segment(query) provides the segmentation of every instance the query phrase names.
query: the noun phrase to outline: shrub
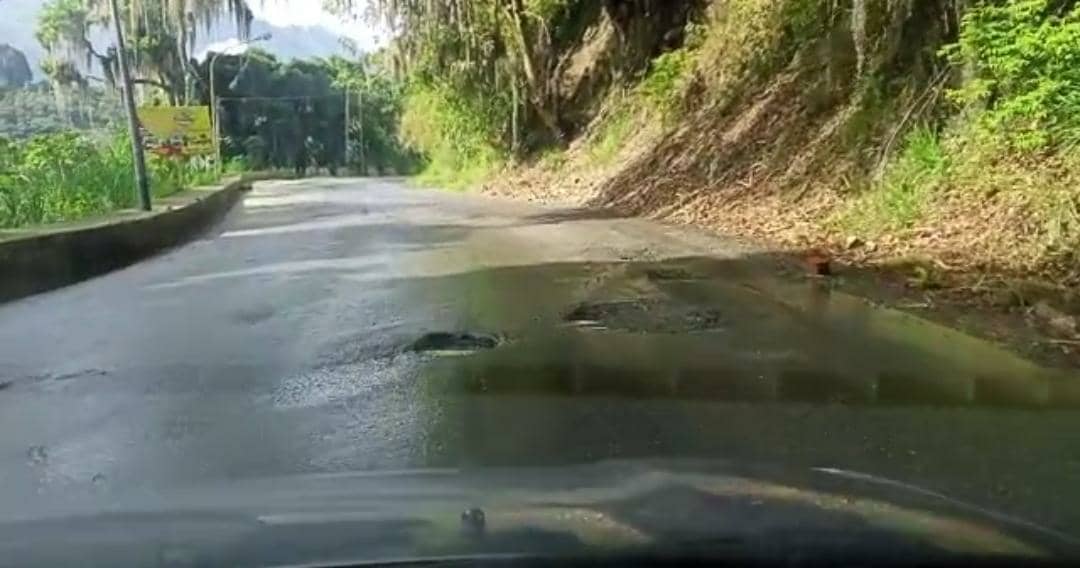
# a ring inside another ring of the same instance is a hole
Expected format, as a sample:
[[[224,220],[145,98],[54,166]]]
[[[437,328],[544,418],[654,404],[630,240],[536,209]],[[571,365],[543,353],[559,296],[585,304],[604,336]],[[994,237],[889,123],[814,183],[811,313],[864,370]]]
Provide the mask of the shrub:
[[[981,3],[969,9],[963,18],[959,42],[944,51],[955,64],[966,66],[974,76],[963,87],[950,93],[955,100],[981,110],[977,121],[983,132],[1009,148],[1021,151],[1035,151],[1080,142],[1080,5],[1048,0],[1008,0],[1002,3]]]
[[[618,155],[624,144],[634,131],[636,124],[634,120],[634,116],[629,108],[623,106],[604,119],[589,145],[589,157],[594,164],[601,165],[607,165]]]
[[[99,143],[79,134],[62,133],[37,136],[20,145],[0,138],[0,227],[12,228],[30,225],[74,220],[134,206],[136,200],[130,146],[125,136],[118,135],[109,143]],[[162,197],[187,187],[214,182],[217,177],[213,167],[150,156],[149,165],[153,196]]]
[[[131,178],[131,158],[115,145],[99,148],[85,138],[75,134],[40,135],[27,141],[22,147],[7,142],[1,149],[5,173],[0,184],[0,226],[11,227],[68,220],[127,206],[131,200],[131,181],[118,177],[121,171]]]
[[[459,188],[474,184],[502,165],[505,156],[497,149],[499,125],[505,124],[508,111],[502,98],[466,97],[456,90],[435,83],[418,83],[410,88],[405,100],[401,129],[403,139],[411,148],[427,157],[428,163],[420,178],[423,182]]]
[[[650,69],[638,88],[641,95],[651,108],[657,111],[665,118],[670,118],[678,108],[694,65],[694,52],[689,48],[685,47],[662,54],[651,62]]]

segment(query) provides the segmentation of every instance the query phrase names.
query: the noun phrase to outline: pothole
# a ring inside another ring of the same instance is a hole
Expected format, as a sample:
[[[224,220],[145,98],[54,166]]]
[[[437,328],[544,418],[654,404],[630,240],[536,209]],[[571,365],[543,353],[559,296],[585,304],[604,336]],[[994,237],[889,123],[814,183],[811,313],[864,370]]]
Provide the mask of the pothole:
[[[632,300],[626,301],[587,303],[579,305],[564,316],[564,320],[571,324],[585,329],[659,333],[680,333],[717,331],[725,328],[726,320],[722,313],[717,309],[683,305],[657,300]]]
[[[496,348],[502,342],[499,338],[492,335],[472,332],[433,332],[423,335],[410,346],[411,351],[419,353],[431,353],[448,355],[461,354],[467,354]]]
[[[701,280],[703,277],[694,274],[689,271],[682,268],[670,268],[662,267],[646,270],[645,274],[650,281],[688,281]]]

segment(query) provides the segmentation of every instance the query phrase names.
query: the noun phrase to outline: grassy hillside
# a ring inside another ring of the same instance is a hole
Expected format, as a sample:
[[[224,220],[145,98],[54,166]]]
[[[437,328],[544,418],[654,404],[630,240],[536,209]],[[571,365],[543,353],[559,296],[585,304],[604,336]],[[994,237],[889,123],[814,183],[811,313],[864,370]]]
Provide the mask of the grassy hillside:
[[[1005,307],[1028,305],[1045,298],[1063,311],[1080,307],[1073,289],[1080,280],[1080,194],[1077,143],[1080,137],[1080,9],[1073,1],[1029,0],[966,3],[944,0],[886,2],[806,0],[715,0],[688,26],[685,44],[653,58],[647,71],[608,90],[600,116],[564,148],[552,147],[488,182],[488,192],[603,206],[750,236],[787,251],[829,255],[855,264],[895,268],[917,287],[956,287]]]

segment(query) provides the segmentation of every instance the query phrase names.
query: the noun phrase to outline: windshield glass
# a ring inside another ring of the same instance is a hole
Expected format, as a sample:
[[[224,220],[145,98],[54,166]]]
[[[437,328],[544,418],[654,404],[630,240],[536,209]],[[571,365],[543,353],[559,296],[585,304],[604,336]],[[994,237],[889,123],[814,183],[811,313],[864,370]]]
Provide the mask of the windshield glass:
[[[1074,558],[1080,553],[1080,263],[1080,198],[1075,144],[1080,138],[1080,4],[1061,0],[882,2],[807,0],[703,0],[263,1],[0,0],[0,354],[0,551],[24,564],[187,562],[239,566],[485,554],[565,555],[669,553],[709,558],[920,560],[948,555]]]

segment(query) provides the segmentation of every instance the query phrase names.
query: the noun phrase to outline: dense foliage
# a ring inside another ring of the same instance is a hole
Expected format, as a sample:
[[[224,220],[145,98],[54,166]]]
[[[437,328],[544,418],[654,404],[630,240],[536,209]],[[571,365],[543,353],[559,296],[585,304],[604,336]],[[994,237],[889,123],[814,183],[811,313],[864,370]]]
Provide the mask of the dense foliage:
[[[559,126],[546,74],[550,66],[542,60],[550,56],[550,20],[566,2],[551,0],[486,0],[413,3],[374,1],[374,10],[387,26],[400,33],[391,53],[409,83],[404,109],[402,132],[408,145],[428,159],[428,181],[450,185],[471,183],[501,162],[509,149],[517,144],[524,127],[524,110],[528,106],[545,137],[559,136]]]
[[[702,3],[691,0],[637,0],[633,2],[568,0],[449,0],[430,2],[402,2],[394,0],[375,0],[369,3],[373,14],[397,35],[389,51],[399,72],[407,78],[409,87],[405,105],[403,132],[409,144],[430,159],[428,173],[435,181],[469,183],[507,158],[520,157],[550,148],[566,146],[596,111],[593,98],[620,76],[634,76],[648,69],[650,59],[669,44],[678,45],[691,8]],[[568,56],[588,41],[597,41],[594,56],[605,64],[598,68],[572,61]],[[608,29],[602,35],[585,35],[601,21]],[[361,2],[337,0],[330,3],[346,9]]]
[[[341,166],[365,167],[376,173],[410,172],[416,157],[397,140],[403,89],[373,62],[342,59],[281,62],[268,53],[254,50],[246,55],[218,57],[214,70],[220,106],[223,149],[226,158],[245,157],[252,168],[319,166],[334,170]],[[350,123],[348,129],[350,155],[346,158],[346,91],[349,98]],[[209,85],[209,65],[208,61],[199,69]],[[209,90],[200,93],[204,104],[209,104]]]
[[[234,21],[237,33],[245,37],[253,17],[244,0],[164,0],[153,2],[138,0],[119,0],[121,22],[128,41],[129,60],[134,67],[136,83],[154,87],[169,102],[175,104],[190,101],[198,79],[192,54],[199,29],[216,21],[228,18]],[[95,62],[104,74],[106,83],[115,83],[117,58],[115,47],[95,46],[91,39],[95,30],[106,30],[112,26],[109,0],[49,0],[43,9],[36,30],[36,36],[50,57],[42,67],[55,87],[62,88],[85,83],[85,77],[72,63],[82,61],[88,65]]]
[[[990,134],[1018,150],[1033,150],[1077,144],[1080,140],[1080,4],[1056,0],[1010,0],[1002,3],[982,3],[972,8],[964,15],[959,42],[947,51],[955,63],[968,66],[973,75],[955,94],[956,99],[966,104],[984,107],[979,124]]]
[[[42,223],[72,220],[134,206],[135,198],[130,147],[123,136],[115,136],[107,145],[75,133],[41,135],[21,142],[0,138],[0,228],[11,228]],[[216,176],[212,170],[193,163],[184,163],[154,158],[150,163],[154,195],[160,197],[172,194],[183,188],[212,181]]]
[[[419,161],[419,156],[400,142],[399,129],[406,91],[377,54],[354,54],[355,58],[283,62],[257,49],[241,55],[214,54],[200,63],[191,57],[199,27],[231,16],[241,37],[245,37],[251,14],[243,0],[165,0],[161,2],[119,1],[141,105],[170,104],[211,105],[211,84],[215,85],[225,161],[249,168],[324,168],[333,173],[345,165],[375,173],[409,173]],[[0,91],[0,204],[0,227],[13,227],[75,219],[131,206],[134,195],[130,149],[119,132],[122,125],[116,82],[116,47],[95,45],[91,39],[112,26],[108,0],[49,0],[44,7],[35,34],[50,56],[42,65],[49,84]],[[214,177],[208,164],[151,156],[150,174],[154,195],[163,196]]]
[[[27,88],[0,90],[0,135],[18,139],[41,134],[75,130],[111,136],[114,130],[124,125],[121,105],[117,93],[101,88],[90,86],[67,90],[58,91],[47,85],[39,84]]]
[[[403,142],[426,159],[425,181],[432,184],[463,187],[478,181],[503,162],[506,151],[502,146],[498,127],[508,112],[504,100],[498,97],[468,97],[446,84],[416,81],[408,88],[401,125]]]

